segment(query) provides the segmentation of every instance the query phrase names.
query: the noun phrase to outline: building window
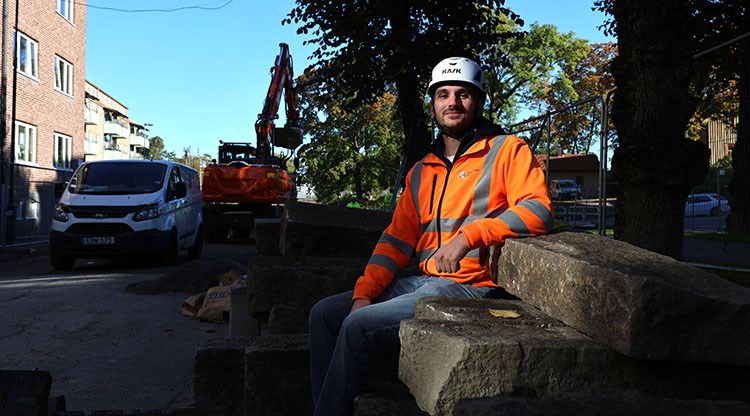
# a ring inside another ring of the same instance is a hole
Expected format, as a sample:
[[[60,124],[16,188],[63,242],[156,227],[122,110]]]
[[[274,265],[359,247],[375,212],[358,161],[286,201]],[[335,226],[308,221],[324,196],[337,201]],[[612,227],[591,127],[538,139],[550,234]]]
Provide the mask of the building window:
[[[55,89],[61,92],[72,96],[73,74],[72,65],[58,56],[55,56]]]
[[[15,126],[16,142],[16,160],[26,162],[33,163],[35,162],[35,158],[37,130],[36,126],[31,125],[21,122],[16,122]]]
[[[54,166],[61,169],[71,169],[72,142],[72,137],[56,133],[54,133],[55,152]]]
[[[16,220],[34,220],[39,218],[39,197],[36,192],[32,192],[32,193],[19,201],[17,210],[16,215]]]
[[[38,78],[38,43],[20,32],[16,32],[16,54],[17,70],[22,73],[33,78]]]
[[[73,21],[73,4],[74,4],[73,0],[56,0],[56,11],[67,20],[72,23]]]

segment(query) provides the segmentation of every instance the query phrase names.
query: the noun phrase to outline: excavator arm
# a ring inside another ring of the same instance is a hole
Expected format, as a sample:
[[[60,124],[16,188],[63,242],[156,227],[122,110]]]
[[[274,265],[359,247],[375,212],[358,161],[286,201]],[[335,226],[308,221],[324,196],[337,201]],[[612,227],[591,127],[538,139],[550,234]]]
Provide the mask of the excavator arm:
[[[301,144],[302,135],[297,112],[297,98],[294,89],[294,79],[292,61],[288,45],[280,42],[280,51],[271,70],[271,82],[264,103],[263,110],[258,116],[255,126],[257,138],[257,145],[258,157],[265,161],[272,157],[274,147],[280,147],[292,150]],[[282,128],[276,128],[274,122],[277,118],[282,94],[284,95],[285,101],[286,125]]]

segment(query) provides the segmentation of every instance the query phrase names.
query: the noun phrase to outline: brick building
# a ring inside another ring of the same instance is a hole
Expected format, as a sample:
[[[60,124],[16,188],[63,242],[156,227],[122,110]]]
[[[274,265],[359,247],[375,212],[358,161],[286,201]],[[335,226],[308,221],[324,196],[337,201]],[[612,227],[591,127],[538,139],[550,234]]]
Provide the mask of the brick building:
[[[84,159],[84,121],[86,26],[86,0],[3,0],[3,6],[7,11],[7,18],[2,20],[4,39],[2,46],[2,83],[0,91],[0,119],[2,123],[0,142],[0,169],[2,188],[0,195],[0,207],[4,208],[5,215],[0,215],[0,241],[3,245],[17,243],[47,235],[55,202],[54,183],[67,180],[78,163]]]

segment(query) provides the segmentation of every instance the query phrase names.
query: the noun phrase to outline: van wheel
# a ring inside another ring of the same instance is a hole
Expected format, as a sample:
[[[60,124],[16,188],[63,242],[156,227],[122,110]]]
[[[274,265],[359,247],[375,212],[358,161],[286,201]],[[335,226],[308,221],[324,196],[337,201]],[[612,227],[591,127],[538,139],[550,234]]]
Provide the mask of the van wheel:
[[[54,251],[50,251],[50,261],[53,268],[57,270],[68,270],[72,269],[75,262],[75,257],[66,255],[59,254]]]
[[[192,260],[196,259],[200,259],[202,252],[204,239],[202,225],[198,230],[196,236],[194,245],[188,248],[188,258]]]
[[[176,232],[172,232],[167,242],[164,250],[159,258],[159,264],[165,266],[169,265],[173,265],[176,261],[178,249]]]

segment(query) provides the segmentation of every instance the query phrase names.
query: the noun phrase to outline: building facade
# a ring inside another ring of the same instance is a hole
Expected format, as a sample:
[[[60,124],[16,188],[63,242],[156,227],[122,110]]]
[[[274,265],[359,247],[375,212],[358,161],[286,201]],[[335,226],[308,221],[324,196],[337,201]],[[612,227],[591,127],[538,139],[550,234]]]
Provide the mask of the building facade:
[[[142,159],[146,157],[149,146],[149,139],[147,133],[147,127],[129,118],[128,113],[128,107],[124,105],[91,82],[86,81],[85,126],[84,155],[86,161],[109,159]]]
[[[706,124],[704,129],[701,133],[701,140],[710,148],[710,162],[712,165],[717,163],[731,154],[735,146],[737,135],[737,126],[739,121],[739,117],[735,116],[728,122],[724,120],[719,120],[709,119]]]
[[[2,47],[2,85],[0,91],[0,118],[2,122],[0,150],[2,189],[0,204],[5,215],[0,215],[0,239],[4,245],[17,243],[48,234],[55,199],[53,190],[55,182],[67,180],[78,163],[84,159],[84,120],[86,27],[86,0],[3,0],[4,15],[3,22],[4,41]]]

